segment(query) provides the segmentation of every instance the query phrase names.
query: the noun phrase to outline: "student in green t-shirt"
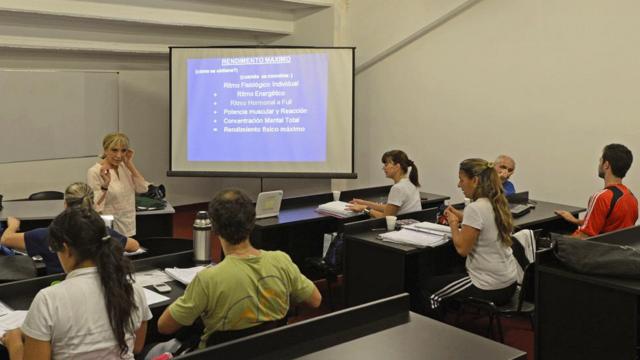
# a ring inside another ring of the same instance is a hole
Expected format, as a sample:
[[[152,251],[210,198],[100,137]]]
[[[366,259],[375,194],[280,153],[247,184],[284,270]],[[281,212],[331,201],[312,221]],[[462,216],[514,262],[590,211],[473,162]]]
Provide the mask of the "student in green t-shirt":
[[[259,250],[252,247],[249,238],[255,222],[255,210],[251,199],[240,190],[230,189],[219,192],[209,204],[209,214],[212,220],[213,231],[220,239],[225,256],[224,260],[217,265],[200,271],[186,289],[184,294],[166,309],[158,321],[158,332],[165,334],[173,334],[182,327],[191,325],[198,317],[202,318],[205,328],[201,340],[200,347],[204,346],[208,338],[213,332],[244,329],[259,325],[265,322],[282,319],[288,311],[291,301],[295,303],[304,303],[315,308],[321,304],[321,296],[315,285],[301,273],[299,269],[284,252]]]

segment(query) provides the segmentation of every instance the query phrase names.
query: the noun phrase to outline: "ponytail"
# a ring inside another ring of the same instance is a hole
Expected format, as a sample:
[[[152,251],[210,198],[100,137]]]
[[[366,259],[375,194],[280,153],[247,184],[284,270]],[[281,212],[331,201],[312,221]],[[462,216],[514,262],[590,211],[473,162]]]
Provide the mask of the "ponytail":
[[[130,262],[127,258],[123,256],[124,249],[119,242],[108,235],[101,239],[103,243],[99,250],[95,259],[99,275],[104,292],[105,302],[110,324],[115,338],[121,351],[121,356],[127,353],[129,349],[126,340],[126,333],[133,333],[135,324],[133,323],[132,312],[137,309],[134,297],[133,288],[131,284],[132,276],[132,267]]]
[[[135,331],[132,315],[137,308],[131,283],[132,277],[132,267],[130,262],[123,254],[123,246],[107,234],[107,229],[101,217],[93,209],[76,206],[70,206],[53,220],[49,227],[49,244],[52,250],[61,251],[66,243],[78,263],[87,260],[95,261],[103,290],[107,313],[112,331],[120,350],[121,357],[125,355],[129,350],[126,340],[126,334]]]
[[[414,186],[420,187],[417,167],[413,161],[409,159],[407,155],[404,151],[400,150],[391,150],[384,153],[381,160],[383,164],[384,164],[390,161],[394,164],[399,164],[401,168],[405,174],[409,172],[409,179]],[[412,169],[409,171],[409,167]]]
[[[89,209],[93,208],[94,204],[94,192],[88,184],[81,182],[77,182],[68,186],[65,191],[65,201],[68,207],[77,206]]]
[[[413,184],[415,186],[420,188],[420,184],[418,178],[418,171],[417,167],[413,161],[409,159],[409,165],[411,168],[409,175],[409,179]]]
[[[460,165],[460,171],[464,172],[467,177],[471,178],[478,177],[478,184],[475,189],[472,199],[474,201],[482,197],[486,197],[491,203],[494,214],[494,218],[501,243],[505,246],[512,246],[511,234],[513,230],[513,221],[506,197],[503,190],[502,183],[496,170],[493,163],[482,159],[466,159]]]

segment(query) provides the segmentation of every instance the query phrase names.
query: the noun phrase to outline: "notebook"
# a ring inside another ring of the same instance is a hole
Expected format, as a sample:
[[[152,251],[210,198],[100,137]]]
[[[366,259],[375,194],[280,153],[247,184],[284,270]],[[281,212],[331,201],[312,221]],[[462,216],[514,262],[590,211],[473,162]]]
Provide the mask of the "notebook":
[[[170,268],[165,268],[165,273],[174,279],[186,285],[188,285],[195,277],[197,273],[205,268],[205,266],[196,266],[189,268],[176,268],[178,267]]]
[[[345,218],[357,216],[362,214],[358,212],[349,211],[351,210],[346,209],[348,203],[343,201],[332,201],[318,206],[317,211],[323,213],[333,216],[341,218]]]

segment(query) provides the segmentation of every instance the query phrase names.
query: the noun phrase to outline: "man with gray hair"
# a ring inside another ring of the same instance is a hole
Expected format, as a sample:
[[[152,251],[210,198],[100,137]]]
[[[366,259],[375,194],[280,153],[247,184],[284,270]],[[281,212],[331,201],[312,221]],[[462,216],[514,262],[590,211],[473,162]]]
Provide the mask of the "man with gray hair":
[[[509,156],[505,155],[499,155],[495,161],[495,167],[502,181],[504,192],[506,196],[510,195],[516,192],[515,187],[511,181],[509,181],[510,176],[515,172],[515,163],[514,159]]]

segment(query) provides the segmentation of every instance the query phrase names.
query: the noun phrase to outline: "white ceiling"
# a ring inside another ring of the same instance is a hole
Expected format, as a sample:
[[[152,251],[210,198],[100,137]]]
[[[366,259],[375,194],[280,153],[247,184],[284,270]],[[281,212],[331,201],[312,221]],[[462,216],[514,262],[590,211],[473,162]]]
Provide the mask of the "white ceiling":
[[[333,0],[87,0],[1,0],[0,5],[0,57],[8,57],[31,53],[38,54],[53,54],[68,53],[85,54],[89,53],[131,57],[166,58],[169,46],[203,46],[268,44],[294,33],[296,18],[333,6]]]

